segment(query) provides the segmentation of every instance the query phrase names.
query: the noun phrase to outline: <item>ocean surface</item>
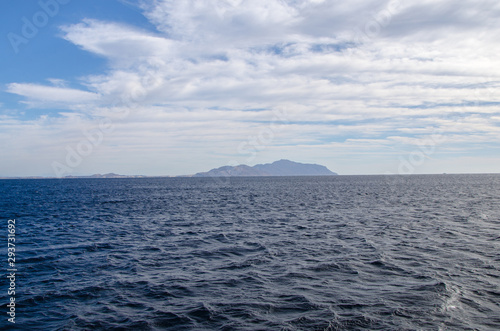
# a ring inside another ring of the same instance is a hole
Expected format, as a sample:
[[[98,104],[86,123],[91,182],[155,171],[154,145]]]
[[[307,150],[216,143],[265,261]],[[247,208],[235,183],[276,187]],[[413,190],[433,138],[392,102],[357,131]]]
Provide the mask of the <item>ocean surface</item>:
[[[412,176],[336,176],[332,177],[200,178],[0,180],[3,270],[7,269],[7,220],[16,218],[16,325],[7,322],[8,280],[2,276],[0,328],[31,330],[434,330],[500,330],[500,175],[416,175]]]

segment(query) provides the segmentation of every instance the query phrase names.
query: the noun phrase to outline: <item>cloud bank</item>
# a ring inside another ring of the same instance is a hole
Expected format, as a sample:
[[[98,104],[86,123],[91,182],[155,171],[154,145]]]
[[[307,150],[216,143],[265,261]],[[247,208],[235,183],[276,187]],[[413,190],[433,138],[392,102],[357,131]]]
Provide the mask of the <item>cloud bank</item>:
[[[77,146],[83,131],[93,127],[102,119],[112,120],[114,128],[75,171],[81,173],[112,171],[125,173],[182,174],[230,163],[255,164],[281,158],[322,163],[339,173],[373,173],[396,172],[401,158],[437,135],[447,139],[440,139],[436,150],[416,172],[468,171],[494,171],[493,167],[478,166],[498,153],[500,133],[500,68],[498,35],[500,6],[496,1],[395,1],[356,1],[344,2],[324,0],[295,1],[193,0],[145,2],[137,5],[156,30],[144,30],[132,25],[90,18],[61,27],[62,37],[76,47],[107,60],[108,70],[83,77],[72,77],[79,89],[28,82],[12,82],[7,87],[8,92],[18,95],[29,108],[40,113],[40,119],[27,120],[11,115],[0,118],[1,133],[11,142],[11,149],[3,147],[7,154],[44,145],[45,155],[37,155],[50,170],[51,161],[64,159],[67,146]],[[11,137],[14,128],[22,128],[27,138],[18,140]],[[43,114],[48,107],[63,109],[58,116]],[[458,166],[456,159],[476,158],[478,165],[474,166],[468,161]],[[15,172],[17,161],[3,170],[6,174]],[[17,160],[30,159],[26,154]]]

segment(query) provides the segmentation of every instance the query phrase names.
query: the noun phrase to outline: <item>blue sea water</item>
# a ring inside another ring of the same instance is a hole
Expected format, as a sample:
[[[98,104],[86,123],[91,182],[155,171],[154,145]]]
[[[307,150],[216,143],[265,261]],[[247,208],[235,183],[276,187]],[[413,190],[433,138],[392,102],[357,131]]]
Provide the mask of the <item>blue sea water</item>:
[[[16,325],[7,322],[8,280],[2,276],[0,328],[26,330],[408,330],[500,330],[500,175],[417,175],[413,176],[339,176],[329,177],[203,178],[0,180],[3,269],[7,269],[7,219],[16,219]]]

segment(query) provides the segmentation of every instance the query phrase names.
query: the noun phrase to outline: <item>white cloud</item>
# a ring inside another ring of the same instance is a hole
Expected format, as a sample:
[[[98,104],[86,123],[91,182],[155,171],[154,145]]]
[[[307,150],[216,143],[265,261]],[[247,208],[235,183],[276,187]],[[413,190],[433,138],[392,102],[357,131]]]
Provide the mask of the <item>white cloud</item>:
[[[65,33],[64,38],[69,41],[85,50],[109,59],[112,66],[127,66],[136,64],[146,64],[153,59],[166,59],[175,49],[174,42],[163,37],[144,32],[132,27],[110,22],[104,22],[90,19],[86,19],[81,23],[62,27],[62,31]]]
[[[39,85],[40,84],[20,83],[13,83],[8,85],[7,91],[11,93],[26,97],[30,101],[39,102],[38,105],[45,103],[53,104],[51,103],[77,104],[86,103],[95,101],[99,99],[99,94],[75,89],[58,87]]]
[[[105,164],[115,164],[110,156],[122,160],[121,153],[145,157],[168,151],[188,159],[188,151],[195,151],[204,157],[216,157],[219,164],[229,156],[246,160],[248,156],[238,152],[239,144],[255,137],[269,126],[274,116],[272,110],[285,109],[287,123],[259,153],[265,159],[267,151],[291,153],[287,146],[295,146],[298,155],[339,157],[339,153],[366,155],[387,152],[389,148],[410,149],[423,137],[438,129],[480,143],[495,143],[498,139],[500,87],[500,46],[497,35],[500,6],[494,1],[473,2],[469,0],[458,3],[449,0],[433,1],[322,1],[246,0],[180,1],[166,0],[143,4],[144,14],[158,31],[145,31],[133,26],[91,19],[63,27],[64,38],[83,50],[107,58],[110,70],[78,79],[89,91],[68,88],[70,82],[51,77],[52,86],[24,83],[8,84],[8,91],[25,97],[33,108],[62,103],[70,110],[85,113],[91,119],[63,116],[57,124],[37,123],[51,132],[57,132],[63,142],[75,144],[78,137],[63,128],[66,120],[72,124],[68,126],[80,132],[79,126],[91,125],[87,121],[106,117],[116,121],[117,128],[102,147],[110,153],[96,155]],[[116,109],[130,109],[130,115],[121,119],[116,114]],[[465,120],[458,126],[452,115],[460,112]],[[460,139],[454,137],[446,143],[460,143]],[[159,175],[159,169],[149,169]],[[77,125],[70,121],[84,121]],[[168,158],[159,158],[168,164]]]

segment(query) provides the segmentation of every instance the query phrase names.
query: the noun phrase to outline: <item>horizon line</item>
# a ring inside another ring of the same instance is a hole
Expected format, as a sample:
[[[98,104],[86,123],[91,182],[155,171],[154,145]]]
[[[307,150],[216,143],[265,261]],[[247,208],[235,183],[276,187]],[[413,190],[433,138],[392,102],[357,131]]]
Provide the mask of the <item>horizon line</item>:
[[[0,176],[0,180],[27,179],[133,179],[156,178],[229,178],[251,178],[274,177],[332,177],[345,176],[343,177],[352,176],[413,176],[417,175],[421,176],[430,175],[428,176],[437,175],[500,175],[500,172],[492,173],[487,172],[483,173],[478,172],[464,173],[445,173],[418,173],[404,174],[394,173],[372,174],[345,174],[323,175],[275,175],[269,176],[265,175],[255,176],[217,176],[195,177],[194,174],[190,175],[124,175],[112,173],[85,175],[72,175],[61,177],[39,176],[35,175],[23,176]],[[96,177],[99,176],[103,176],[111,174],[117,177]]]

